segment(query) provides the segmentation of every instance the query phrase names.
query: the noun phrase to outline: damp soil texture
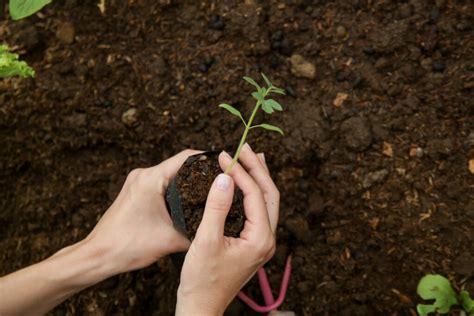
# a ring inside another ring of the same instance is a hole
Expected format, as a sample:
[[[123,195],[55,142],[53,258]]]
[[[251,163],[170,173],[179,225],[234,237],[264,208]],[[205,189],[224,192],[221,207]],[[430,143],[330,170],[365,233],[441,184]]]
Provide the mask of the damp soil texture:
[[[185,148],[234,151],[242,131],[241,122],[216,106],[222,102],[231,103],[248,116],[252,108],[251,87],[240,78],[245,75],[257,78],[262,71],[289,93],[280,99],[285,112],[256,118],[280,126],[286,132],[285,136],[254,129],[248,140],[256,152],[264,152],[274,180],[282,193],[276,256],[266,265],[276,292],[287,255],[293,254],[293,272],[288,295],[280,310],[291,310],[300,315],[414,315],[417,302],[416,284],[425,273],[446,274],[456,285],[474,292],[474,160],[474,3],[468,0],[420,0],[256,1],[178,1],[170,0],[106,1],[106,14],[101,14],[95,1],[59,0],[46,7],[41,13],[22,21],[0,21],[0,39],[16,49],[37,71],[36,79],[0,80],[0,271],[2,275],[48,257],[61,248],[85,238],[115,197],[130,169],[154,165]],[[179,274],[167,257],[149,268],[111,278],[65,301],[50,315],[172,315]],[[232,303],[229,315],[253,315],[239,300]],[[253,279],[245,290],[257,300],[262,298]]]

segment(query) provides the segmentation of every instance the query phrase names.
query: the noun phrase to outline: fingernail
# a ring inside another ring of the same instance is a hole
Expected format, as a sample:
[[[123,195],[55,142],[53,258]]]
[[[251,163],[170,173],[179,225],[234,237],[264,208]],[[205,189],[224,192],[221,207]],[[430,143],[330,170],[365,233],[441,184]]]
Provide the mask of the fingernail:
[[[264,153],[259,153],[258,155],[264,163],[265,162],[266,162]]]
[[[228,157],[231,158],[232,158],[229,153],[225,152],[227,151],[222,151],[221,154],[223,154]]]
[[[253,152],[253,151],[249,144],[247,142],[246,144],[245,142],[244,147],[246,147],[246,149],[247,149]]]
[[[229,176],[225,174],[219,174],[216,179],[216,185],[218,189],[222,191],[226,191],[229,189],[230,185],[230,176]]]

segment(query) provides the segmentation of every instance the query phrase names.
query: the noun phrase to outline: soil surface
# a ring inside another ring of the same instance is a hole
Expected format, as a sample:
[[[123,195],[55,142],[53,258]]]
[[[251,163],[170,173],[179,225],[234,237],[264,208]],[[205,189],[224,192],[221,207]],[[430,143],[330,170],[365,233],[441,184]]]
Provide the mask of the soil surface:
[[[215,179],[222,171],[219,164],[218,159],[219,152],[211,152],[192,156],[186,161],[176,175],[176,186],[181,205],[181,214],[183,214],[186,227],[187,234],[192,241],[201,222],[205,207],[208,193]],[[234,237],[238,237],[243,228],[245,220],[242,191],[235,187],[233,203],[229,211],[224,229],[224,235]],[[171,212],[176,206],[169,200],[167,191],[167,202]],[[172,215],[173,223],[175,220]]]
[[[48,257],[56,251],[85,237],[114,199],[130,169],[154,165],[185,148],[234,151],[242,131],[241,122],[216,106],[222,102],[231,103],[247,117],[252,109],[251,88],[240,78],[247,75],[257,79],[262,71],[277,85],[287,89],[288,95],[280,99],[284,112],[256,117],[258,121],[279,125],[285,132],[285,136],[253,129],[248,140],[256,152],[264,152],[273,177],[281,192],[281,203],[277,254],[266,266],[276,294],[287,255],[293,255],[293,273],[288,293],[281,310],[293,310],[298,315],[415,315],[417,281],[428,272],[447,275],[458,289],[464,286],[474,294],[474,3],[469,0],[392,0],[180,1],[168,0],[106,1],[106,14],[101,15],[96,1],[58,0],[27,20],[0,22],[0,39],[16,49],[37,71],[37,78],[0,80],[0,273],[4,275]],[[116,276],[74,296],[55,309],[50,315],[172,315],[179,274],[168,257],[146,269]],[[252,315],[238,300],[230,308],[230,315]],[[244,291],[261,302],[261,296],[253,279]]]

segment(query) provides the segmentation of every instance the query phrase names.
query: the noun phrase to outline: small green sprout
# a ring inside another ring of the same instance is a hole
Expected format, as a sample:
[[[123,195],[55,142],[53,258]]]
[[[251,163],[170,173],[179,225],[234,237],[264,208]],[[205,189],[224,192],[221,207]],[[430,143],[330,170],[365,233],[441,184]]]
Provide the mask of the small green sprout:
[[[9,47],[6,45],[0,45],[0,78],[4,78],[14,76],[19,76],[24,78],[28,77],[34,77],[35,71],[30,67],[29,67],[27,63],[19,60],[18,54],[12,53],[9,51]]]
[[[29,16],[37,12],[43,8],[43,7],[52,2],[52,0],[9,0],[9,13],[13,20],[18,20]]]
[[[474,316],[474,302],[470,297],[468,291],[461,291],[459,298],[453,289],[448,279],[440,275],[425,275],[420,281],[417,288],[417,292],[420,297],[425,300],[435,300],[433,304],[417,304],[417,311],[420,316],[426,316],[432,313],[447,314],[451,309],[453,305],[460,304],[464,308],[464,315]]]
[[[281,135],[285,135],[279,127],[264,123],[256,125],[252,125],[254,119],[257,113],[260,108],[268,114],[272,114],[275,111],[282,111],[283,109],[279,103],[273,99],[265,99],[272,93],[285,95],[284,90],[273,85],[267,77],[262,72],[262,76],[267,86],[268,87],[262,87],[253,79],[249,77],[244,77],[242,78],[257,89],[251,93],[252,97],[256,100],[256,104],[248,121],[245,120],[240,112],[232,106],[224,103],[219,105],[219,107],[224,108],[232,114],[240,118],[245,127],[241,140],[230,165],[225,169],[225,174],[229,173],[238,160],[242,148],[245,142],[247,136],[250,130],[256,128],[261,128],[280,133]]]

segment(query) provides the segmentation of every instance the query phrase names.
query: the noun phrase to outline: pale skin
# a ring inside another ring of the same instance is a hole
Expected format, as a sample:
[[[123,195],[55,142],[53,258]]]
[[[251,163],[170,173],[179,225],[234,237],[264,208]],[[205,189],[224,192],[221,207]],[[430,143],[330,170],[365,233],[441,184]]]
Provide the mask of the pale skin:
[[[168,254],[189,250],[183,266],[176,310],[176,315],[221,315],[230,302],[261,265],[273,255],[275,247],[275,232],[278,216],[279,193],[269,175],[263,156],[255,154],[247,145],[242,148],[240,163],[235,165],[229,175],[222,174],[216,178],[208,197],[203,220],[192,243],[174,229],[165,204],[164,195],[167,185],[188,156],[199,152],[192,150],[184,151],[154,167],[134,170],[129,175],[119,195],[89,235],[83,240],[59,251],[46,260],[0,278],[0,315],[39,315],[44,314],[74,294],[114,275],[147,267]],[[223,236],[224,221],[232,199],[234,183],[240,187],[244,194],[244,204],[247,220],[239,239]],[[223,171],[230,164],[232,158],[223,152],[218,158]],[[232,261],[232,269],[227,268]]]

